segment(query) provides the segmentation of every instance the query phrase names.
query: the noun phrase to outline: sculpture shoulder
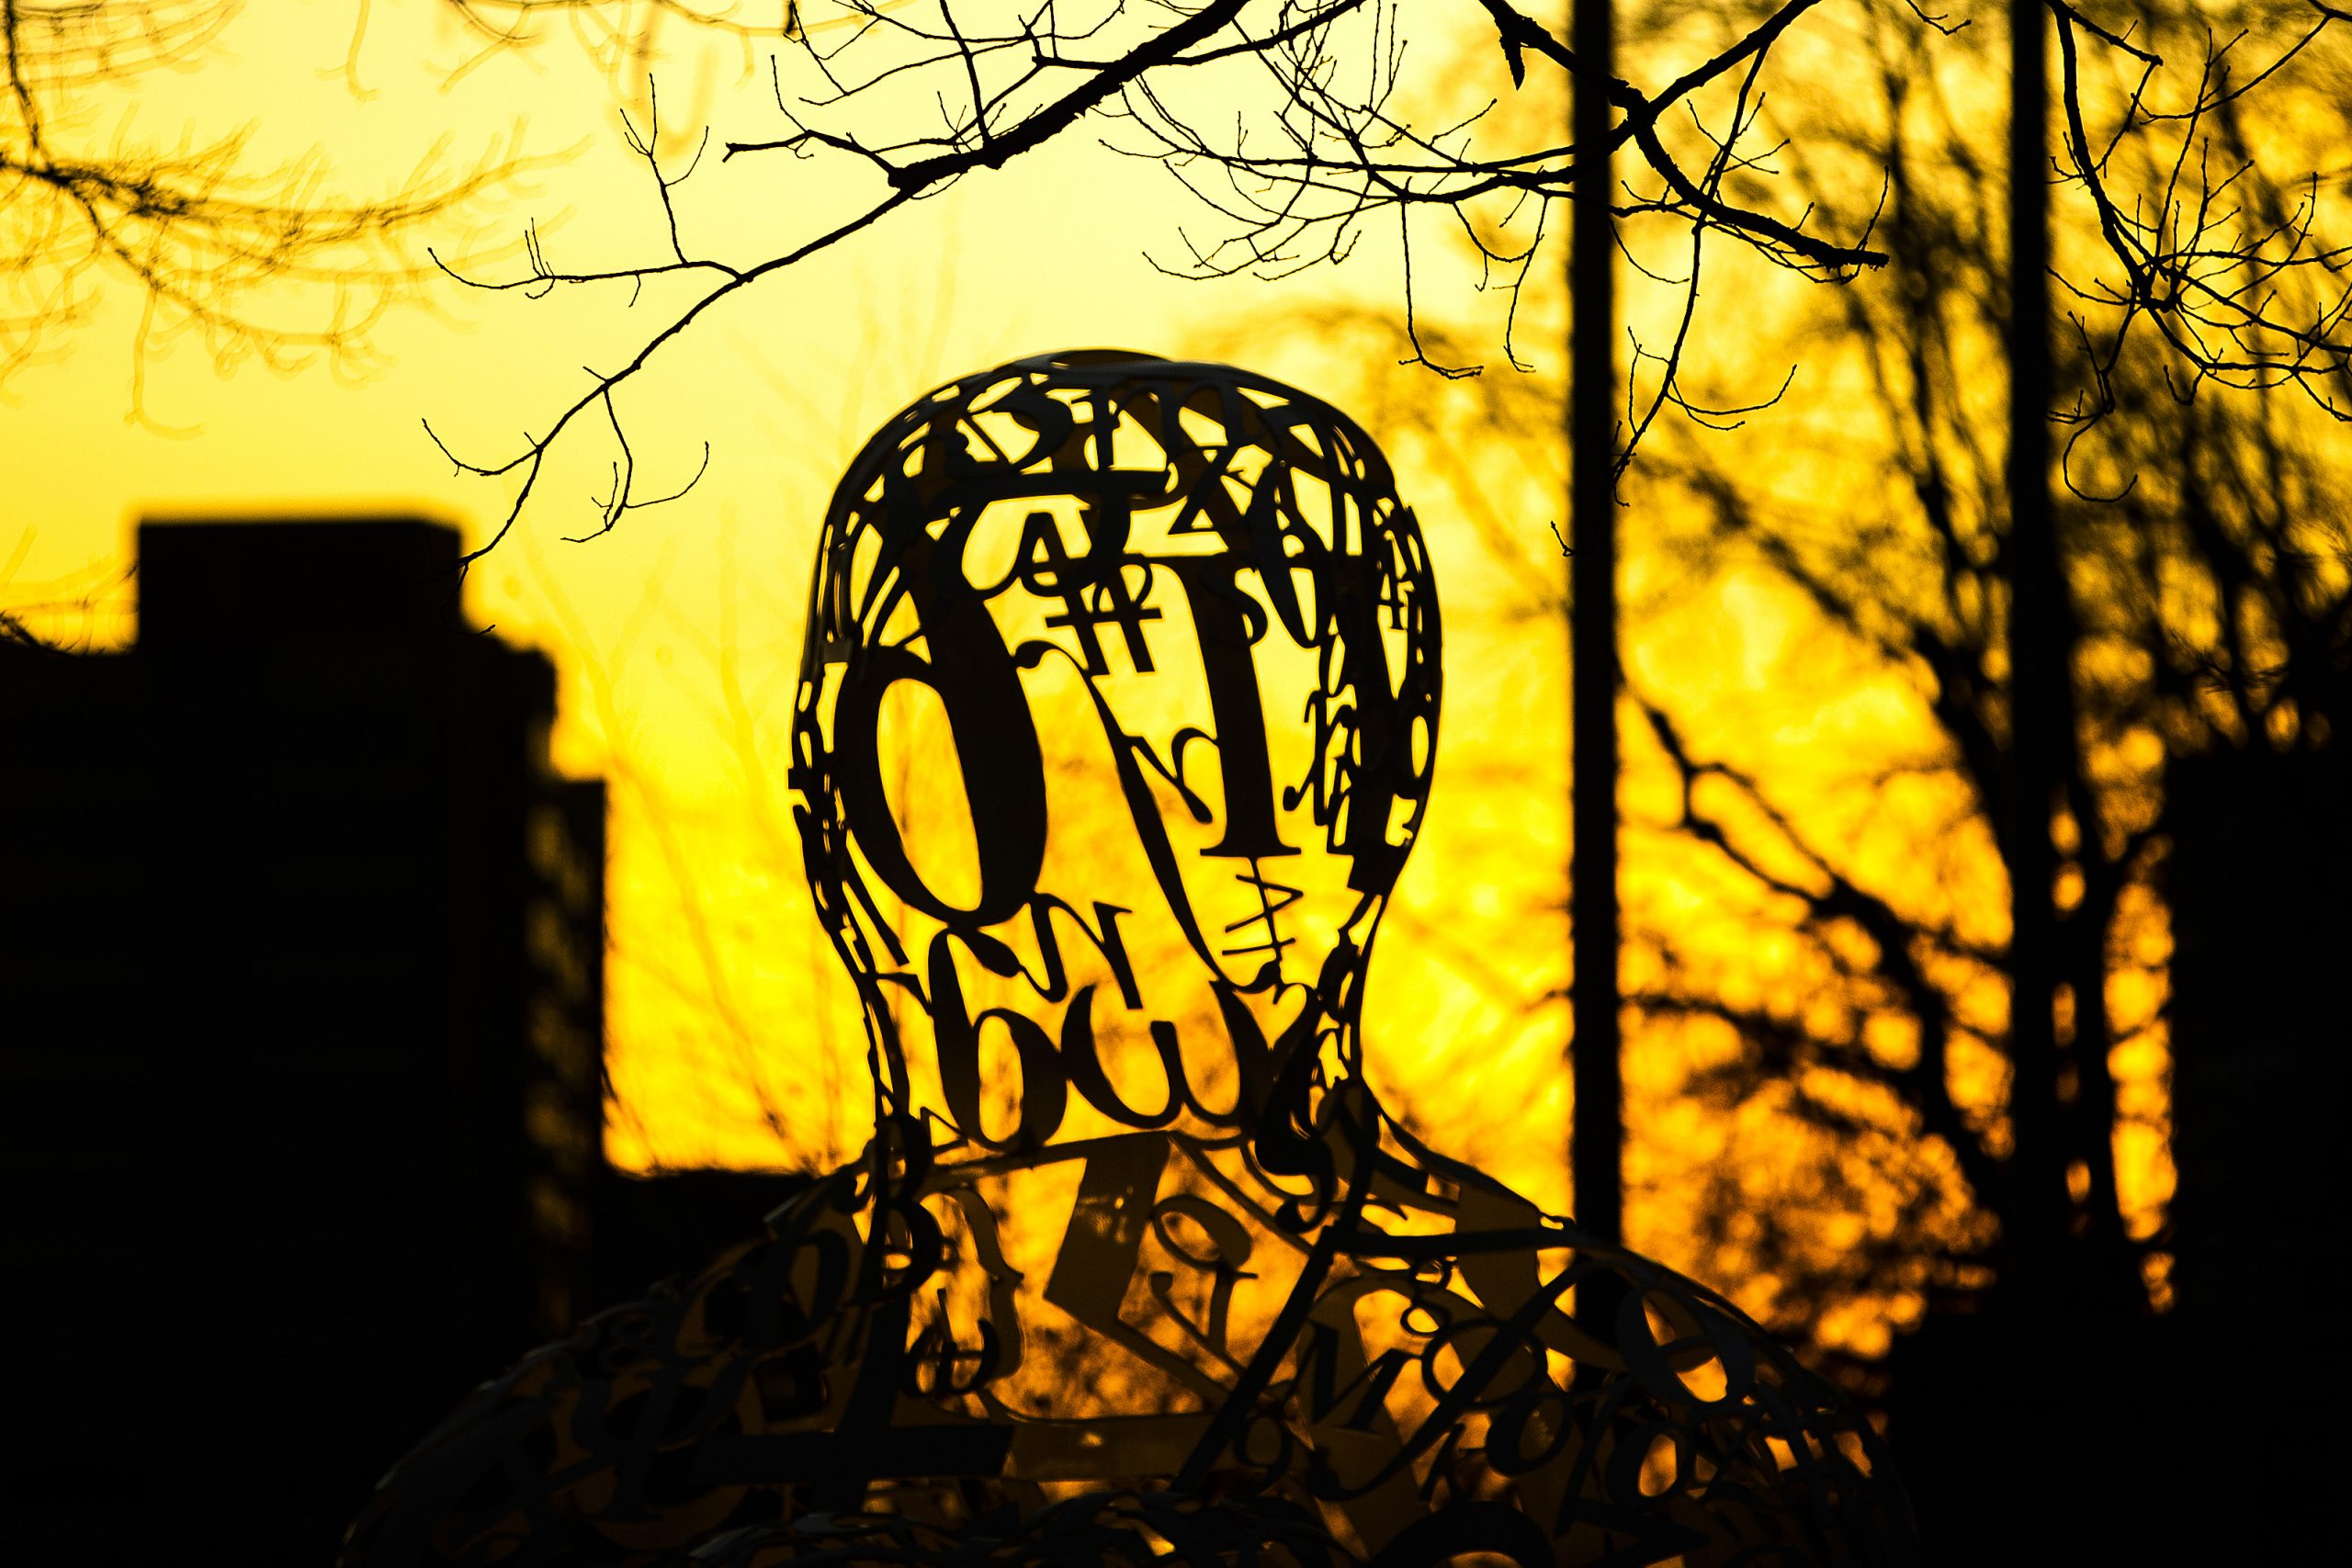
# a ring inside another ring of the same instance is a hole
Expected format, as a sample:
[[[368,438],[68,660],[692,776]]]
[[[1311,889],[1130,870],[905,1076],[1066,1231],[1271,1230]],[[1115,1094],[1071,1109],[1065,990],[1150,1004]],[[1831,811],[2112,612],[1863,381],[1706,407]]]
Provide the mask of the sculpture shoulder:
[[[861,1245],[839,1184],[824,1185],[771,1215],[763,1233],[726,1251],[695,1275],[660,1283],[640,1299],[605,1311],[481,1386],[389,1472],[347,1538],[343,1562],[353,1568],[562,1556],[570,1545],[586,1546],[598,1559],[625,1561],[726,1525],[752,1492],[724,1476],[724,1456],[744,1439],[823,1429],[849,1393],[841,1369],[865,1331],[866,1314],[845,1306]]]

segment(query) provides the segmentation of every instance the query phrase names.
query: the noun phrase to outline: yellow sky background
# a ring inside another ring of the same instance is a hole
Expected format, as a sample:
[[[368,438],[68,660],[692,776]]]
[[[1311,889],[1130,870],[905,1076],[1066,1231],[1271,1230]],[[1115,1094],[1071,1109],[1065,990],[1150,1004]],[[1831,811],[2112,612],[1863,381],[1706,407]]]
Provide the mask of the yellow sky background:
[[[1330,303],[1394,300],[1395,253],[1380,245],[1282,284],[1172,280],[1144,259],[1182,255],[1179,229],[1216,230],[1156,167],[1108,155],[1082,136],[980,176],[739,298],[668,349],[622,396],[640,472],[657,492],[711,459],[694,492],[585,544],[610,446],[577,440],[542,481],[542,499],[468,583],[475,619],[554,654],[563,677],[559,761],[613,780],[610,1153],[621,1165],[802,1165],[854,1153],[865,1101],[854,1009],[808,916],[780,778],[810,547],[830,486],[871,427],[946,377],[1046,348],[1105,345],[1238,357],[1348,404],[1346,375],[1295,323]],[[374,330],[371,374],[218,366],[194,335],[136,352],[137,297],[112,285],[88,320],[0,388],[0,604],[45,606],[45,629],[105,644],[126,634],[129,528],[140,514],[424,512],[486,539],[508,492],[449,471],[420,420],[469,457],[498,456],[636,339],[674,288],[622,310],[620,284],[532,302],[432,281]],[[1559,625],[1529,605],[1555,590],[1557,455],[1495,452],[1489,490],[1516,564],[1428,498],[1443,490],[1409,458],[1400,465],[1434,549],[1449,642],[1445,721],[1432,814],[1385,934],[1366,1015],[1375,1080],[1425,1127],[1550,1206],[1566,1203],[1565,1008],[1539,998],[1561,975],[1565,748]],[[92,138],[254,129],[253,156],[292,159],[319,147],[334,187],[360,196],[399,183],[429,158],[454,171],[514,145],[547,158],[502,196],[422,235],[484,276],[516,276],[526,220],[559,268],[645,260],[658,214],[644,167],[622,143],[609,74],[571,38],[492,54],[433,7],[376,8],[348,67],[353,6],[251,6],[200,66],[84,104]],[[1896,679],[1821,643],[1770,582],[1736,575],[1646,622],[1631,654],[1638,677],[1690,703],[1698,725],[1745,725],[1793,766],[1826,774],[1858,744],[1897,750],[1920,734],[1917,708]],[[838,164],[774,156],[707,166],[676,194],[685,244],[739,257],[816,226],[871,186]],[[1672,1100],[1684,1066],[1716,1045],[1697,1035],[1637,1039],[1630,1062],[1636,1191],[1673,1187],[1665,1165],[1742,1136]],[[730,46],[673,39],[661,74],[670,126],[712,113],[719,138],[775,136],[782,126]],[[1739,940],[1726,878],[1638,831],[1629,850],[1628,898],[1666,912],[1701,952]],[[1941,807],[1865,801],[1852,834],[1881,862],[1914,852],[1901,826]],[[1951,893],[1999,940],[1999,885],[1980,866]],[[1672,1203],[1636,1197],[1635,1236],[1674,1256]],[[1432,256],[1418,284],[1460,305],[1465,273]],[[1783,985],[1790,953],[1746,953],[1751,985]],[[1634,814],[1665,809],[1632,740]],[[1557,344],[1527,344],[1538,370],[1556,373]],[[1625,523],[1638,576],[1645,523]],[[1411,397],[1461,395],[1428,377]]]

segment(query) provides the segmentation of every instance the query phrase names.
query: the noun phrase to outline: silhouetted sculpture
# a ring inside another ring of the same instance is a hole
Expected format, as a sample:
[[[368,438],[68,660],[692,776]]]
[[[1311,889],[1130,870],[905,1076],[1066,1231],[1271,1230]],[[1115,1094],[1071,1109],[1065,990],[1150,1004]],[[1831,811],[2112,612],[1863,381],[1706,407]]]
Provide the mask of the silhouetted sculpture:
[[[351,1538],[350,1562],[865,1562],[1142,1560],[1154,1535],[1200,1561],[1433,1562],[1483,1550],[1522,1562],[1901,1561],[1906,1527],[1871,1433],[1840,1397],[1713,1292],[1547,1216],[1487,1177],[1430,1151],[1384,1113],[1363,1075],[1358,1022],[1377,920],[1427,808],[1441,691],[1439,613],[1423,540],[1377,449],[1354,423],[1310,397],[1230,367],[1089,352],[1019,361],[927,395],[869,441],[834,496],[819,551],[797,705],[793,780],[816,907],[863,999],[877,1130],[863,1158],[771,1215],[767,1233],[688,1282],[611,1313],[487,1386],[393,1473]],[[929,713],[953,739],[920,750],[931,773],[886,763]],[[924,784],[963,805],[925,833]]]

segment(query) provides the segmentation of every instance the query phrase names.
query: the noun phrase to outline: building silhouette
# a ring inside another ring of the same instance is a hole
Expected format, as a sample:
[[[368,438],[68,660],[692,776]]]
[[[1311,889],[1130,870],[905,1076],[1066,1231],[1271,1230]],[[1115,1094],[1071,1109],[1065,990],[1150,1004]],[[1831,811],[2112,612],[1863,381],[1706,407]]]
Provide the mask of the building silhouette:
[[[602,1146],[604,786],[559,777],[548,760],[557,687],[549,660],[465,625],[455,530],[417,520],[145,523],[137,530],[139,630],[127,650],[82,655],[0,643],[0,1078],[8,1111],[5,1263],[9,1398],[0,1414],[1,1561],[142,1562],[222,1547],[245,1564],[325,1562],[376,1477],[470,1386],[585,1311],[593,1208],[605,1179]]]
[[[2091,1289],[2001,1290],[1939,1300],[1890,1358],[1892,1438],[1926,1530],[1929,1565],[1995,1562],[2022,1539],[2090,1562],[2305,1562],[2326,1538],[2352,1441],[2335,1419],[2350,1381],[2328,1327],[2342,1272],[2335,1130],[2352,1097],[2343,982],[2352,955],[2352,771],[2339,749],[2278,752],[2256,744],[2173,757],[2166,768],[2165,891],[2173,946],[2168,966],[2171,1150],[2177,1180],[2156,1250],[2168,1262],[2166,1311],[2143,1314]]]
[[[2335,1187],[2341,1122],[2352,1096],[2345,979],[2352,971],[2352,765],[2341,748],[2278,752],[2257,745],[2174,759],[2167,778],[2171,851],[2165,869],[2174,942],[2170,1005],[2172,1146],[2178,1181],[2167,1213],[2175,1314],[2184,1351],[2217,1370],[2199,1381],[2209,1396],[2194,1413],[2205,1489],[2231,1501],[2228,1541],[2249,1561],[2289,1561],[2331,1537],[2352,1436],[2334,1415],[2352,1392],[2352,1379],[2329,1325],[2343,1296],[2342,1205]]]

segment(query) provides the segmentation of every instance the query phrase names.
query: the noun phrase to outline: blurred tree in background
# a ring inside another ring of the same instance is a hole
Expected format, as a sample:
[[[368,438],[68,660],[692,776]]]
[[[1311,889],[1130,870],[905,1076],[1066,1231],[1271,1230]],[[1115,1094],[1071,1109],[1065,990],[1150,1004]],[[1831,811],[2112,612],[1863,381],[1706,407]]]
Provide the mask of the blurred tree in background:
[[[1936,728],[1931,750],[1868,759],[1856,795],[1925,798],[1911,854],[1871,865],[1865,823],[1825,830],[1791,818],[1769,761],[1686,740],[1658,694],[1644,708],[1679,779],[1678,826],[1739,869],[1809,953],[1810,982],[1771,1000],[1734,1000],[1703,966],[1670,964],[1646,1005],[1735,1028],[1744,1047],[1706,1086],[1735,1100],[1769,1092],[1826,1133],[1846,1136],[1892,1104],[1944,1149],[1978,1205],[2001,1222],[2016,1132],[2004,1114],[2005,954],[1967,860],[2012,853],[2002,821],[2010,724],[2003,633],[2011,561],[1995,382],[2007,296],[1998,237],[1984,221],[2003,195],[1987,135],[1912,48],[1883,36],[1874,69],[1855,74],[1848,104],[1870,83],[1876,101],[1831,133],[1891,171],[1882,234],[1894,258],[1884,288],[1849,290],[1792,323],[1782,354],[1835,344],[1838,394],[1770,428],[1776,457],[1763,465],[1731,442],[1690,441],[1660,469],[1686,563],[1751,563],[1795,586],[1838,637],[1898,677]],[[2339,723],[2352,604],[2340,431],[2341,359],[2318,361],[2308,399],[2235,388],[2096,274],[2095,202],[2080,203],[2058,235],[2060,265],[2082,280],[2067,310],[2054,411],[2064,439],[2056,521],[2068,592],[2059,629],[2070,666],[2055,933],[2061,991],[2055,1160],[2065,1168],[2083,1288],[2094,1302],[2170,1302],[2161,1184],[2148,1179],[2168,1116],[2158,1057],[2168,934],[2161,869],[2171,838],[2207,830],[2165,787],[2167,769],[2217,752],[2317,753]],[[2161,210],[2185,164],[2227,170],[2227,221],[2278,233],[2312,221],[2312,168],[2347,135],[2333,62],[2315,72],[2281,72],[2262,100],[2224,99],[2201,131],[2126,145],[2106,169],[2112,195],[2140,211]],[[1917,1239],[1879,1256],[1866,1247],[1828,1264],[1850,1290],[1885,1265],[1918,1269]],[[2151,46],[2195,49],[2204,18],[2197,12],[2144,18]],[[2212,75],[2234,92],[2272,61],[2222,56]],[[1824,181],[1816,195],[1832,210],[1877,197]],[[1983,1276],[1961,1264],[1936,1273],[1938,1286],[1964,1288]],[[2248,153],[2256,137],[2300,156],[2266,162]],[[1981,1256],[1985,1237],[1931,1250]],[[2144,1174],[2120,1178],[2119,1152]]]
[[[224,369],[250,358],[284,370],[322,360],[336,374],[362,373],[369,365],[369,329],[432,271],[413,240],[429,226],[447,236],[478,199],[510,184],[525,164],[512,141],[468,161],[452,161],[445,136],[392,189],[356,197],[340,189],[334,161],[323,149],[285,157],[256,146],[256,124],[205,141],[160,114],[142,126],[128,107],[159,85],[203,68],[239,7],[229,0],[0,0],[0,381],[46,348],[62,348],[110,285],[142,294],[145,305],[132,357],[132,412],[141,414],[141,373],[152,345],[190,333]]]

